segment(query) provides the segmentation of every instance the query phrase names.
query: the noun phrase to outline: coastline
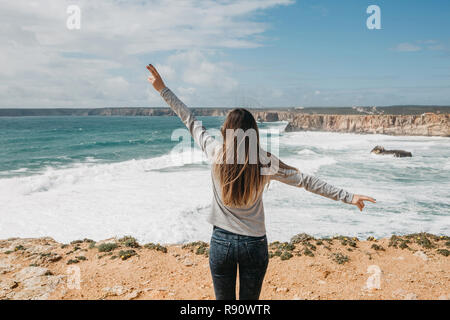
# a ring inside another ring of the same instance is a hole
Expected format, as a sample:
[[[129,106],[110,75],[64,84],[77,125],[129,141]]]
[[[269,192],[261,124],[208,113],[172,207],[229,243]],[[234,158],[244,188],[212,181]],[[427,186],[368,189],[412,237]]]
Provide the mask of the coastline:
[[[392,106],[390,107],[370,108],[365,107],[357,108],[340,107],[322,108],[318,107],[306,108],[249,109],[258,122],[268,122],[287,121],[286,132],[307,131],[341,132],[363,134],[381,134],[403,136],[435,136],[450,137],[450,107],[424,107]],[[94,109],[0,109],[0,120],[3,116],[8,119],[16,117],[37,117],[41,116],[48,117],[85,117],[89,116],[112,117],[136,117],[175,116],[174,112],[168,108],[98,108]],[[191,108],[196,116],[207,116],[224,117],[231,110],[228,108]]]
[[[181,245],[138,244],[132,236],[119,239],[113,238],[97,242],[87,239],[73,241],[69,244],[58,243],[51,238],[38,238],[32,239],[14,238],[0,241],[0,299],[151,299],[214,299],[214,295],[207,256],[208,243],[198,242]],[[289,243],[272,242],[269,246],[270,260],[260,299],[305,299],[309,300],[348,299],[450,299],[450,237],[420,233],[381,239],[369,238],[365,240],[342,236],[330,238],[316,239],[305,234],[294,236]]]

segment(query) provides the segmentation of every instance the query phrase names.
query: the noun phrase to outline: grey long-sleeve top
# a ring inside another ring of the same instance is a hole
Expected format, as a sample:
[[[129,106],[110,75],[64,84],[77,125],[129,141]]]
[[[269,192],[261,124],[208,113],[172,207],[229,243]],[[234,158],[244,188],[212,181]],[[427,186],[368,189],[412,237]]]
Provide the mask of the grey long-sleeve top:
[[[220,183],[214,175],[212,170],[213,194],[212,208],[207,219],[211,224],[237,234],[252,236],[262,236],[266,234],[265,223],[264,208],[262,198],[262,192],[252,206],[241,208],[234,208],[225,206],[221,199],[221,194]],[[212,136],[208,134],[206,130],[195,117],[192,112],[170,89],[166,87],[160,93],[166,102],[188,128],[194,140],[201,148],[205,153],[209,160],[213,160],[223,146]],[[276,180],[293,186],[302,187],[306,190],[334,200],[340,200],[346,203],[351,203],[354,195],[340,188],[335,187],[313,176],[303,173],[298,170],[278,168],[269,176],[271,180]],[[272,160],[277,160],[274,155],[270,155]]]

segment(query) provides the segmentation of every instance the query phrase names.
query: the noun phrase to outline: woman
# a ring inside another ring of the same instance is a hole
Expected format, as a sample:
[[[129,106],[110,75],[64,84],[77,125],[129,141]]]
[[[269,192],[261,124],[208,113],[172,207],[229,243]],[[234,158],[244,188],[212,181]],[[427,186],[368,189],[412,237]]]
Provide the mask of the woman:
[[[191,112],[165,85],[154,66],[150,65],[146,67],[152,74],[149,81],[188,128],[194,139],[212,162],[213,202],[208,221],[214,226],[210,246],[209,260],[216,299],[236,300],[236,285],[237,267],[239,267],[240,288],[239,295],[240,300],[258,300],[268,263],[268,249],[264,219],[264,209],[262,199],[263,188],[273,179],[293,186],[302,187],[311,192],[336,200],[355,205],[362,211],[365,201],[376,202],[371,197],[353,194],[328,184],[315,177],[302,173],[298,170],[283,163],[273,155],[262,150],[259,145],[259,137],[257,124],[251,113],[244,109],[235,109],[229,112],[221,129],[223,140],[222,145],[208,134]]]

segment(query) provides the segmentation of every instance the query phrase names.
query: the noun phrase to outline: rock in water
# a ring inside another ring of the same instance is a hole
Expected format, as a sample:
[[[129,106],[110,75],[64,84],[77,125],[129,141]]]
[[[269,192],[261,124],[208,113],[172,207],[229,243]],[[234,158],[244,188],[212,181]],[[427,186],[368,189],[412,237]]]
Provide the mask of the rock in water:
[[[371,153],[378,154],[384,154],[382,155],[388,154],[392,154],[396,157],[412,157],[412,154],[413,153],[402,150],[385,150],[385,148],[381,146],[375,146],[371,151]]]

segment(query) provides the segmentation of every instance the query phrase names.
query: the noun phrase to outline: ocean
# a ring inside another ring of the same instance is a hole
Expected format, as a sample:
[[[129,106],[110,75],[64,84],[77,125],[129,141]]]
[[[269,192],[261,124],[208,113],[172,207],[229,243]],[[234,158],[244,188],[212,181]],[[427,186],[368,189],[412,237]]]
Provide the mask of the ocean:
[[[206,221],[212,198],[210,167],[201,157],[201,152],[197,149],[192,157],[185,152],[178,152],[179,141],[172,139],[173,130],[186,128],[177,117],[93,117],[0,117],[0,239],[12,237],[37,237],[48,236],[62,242],[86,238],[100,240],[115,236],[132,235],[142,242],[181,243],[197,240],[209,241],[212,228]],[[373,196],[377,201],[376,205],[369,202],[362,213],[356,207],[324,198],[301,189],[273,181],[264,195],[268,241],[288,241],[293,235],[303,232],[316,236],[331,236],[339,234],[364,238],[371,236],[379,237],[424,231],[439,234],[450,234],[450,139],[441,137],[417,137],[317,132],[283,132],[286,122],[260,123],[261,134],[279,129],[279,156],[286,163],[351,192]],[[370,150],[378,144],[388,149],[402,149],[412,152],[413,158],[397,158],[370,154]],[[206,127],[219,129],[224,117],[200,117]]]

